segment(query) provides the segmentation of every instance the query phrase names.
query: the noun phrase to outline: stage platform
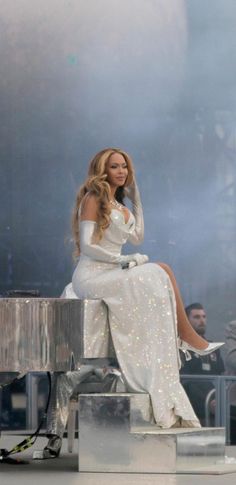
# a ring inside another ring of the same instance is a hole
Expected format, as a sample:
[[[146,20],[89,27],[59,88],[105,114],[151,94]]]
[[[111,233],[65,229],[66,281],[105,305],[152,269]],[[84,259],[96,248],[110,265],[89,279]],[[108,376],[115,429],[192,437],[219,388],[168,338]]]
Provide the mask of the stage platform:
[[[29,464],[23,465],[12,465],[4,464],[0,465],[0,485],[27,485],[31,483],[42,483],[45,485],[111,485],[153,485],[199,485],[199,479],[202,485],[233,485],[236,481],[236,464],[226,465],[220,464],[211,469],[202,468],[195,470],[194,474],[148,474],[114,473],[88,473],[82,472],[78,473],[78,444],[76,439],[73,455],[67,452],[67,439],[63,439],[62,453],[58,459],[41,461],[32,460],[33,450],[40,449],[45,446],[46,442],[45,438],[38,438],[37,442],[29,450],[14,456],[29,461]],[[8,449],[20,441],[21,435],[9,435],[3,434],[1,438],[1,447]],[[236,447],[226,447],[226,456],[236,458]]]

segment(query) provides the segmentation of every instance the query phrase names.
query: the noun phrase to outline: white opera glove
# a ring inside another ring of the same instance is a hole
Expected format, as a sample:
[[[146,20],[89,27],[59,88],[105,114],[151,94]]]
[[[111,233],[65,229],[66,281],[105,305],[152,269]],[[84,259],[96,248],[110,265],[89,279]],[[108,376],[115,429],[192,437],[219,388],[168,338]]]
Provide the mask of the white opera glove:
[[[138,266],[146,263],[147,261],[148,263],[149,257],[147,255],[143,254],[135,253],[137,254],[132,255],[133,257],[133,259]]]
[[[139,244],[143,241],[144,235],[144,225],[143,212],[141,200],[139,190],[136,181],[134,180],[132,184],[125,188],[125,195],[131,200],[132,204],[132,212],[134,216],[135,220],[135,225],[134,230],[130,235],[128,239],[128,241],[134,244]]]
[[[80,249],[82,254],[90,257],[95,260],[110,263],[119,264],[122,266],[129,262],[133,261],[137,264],[143,264],[147,260],[141,262],[140,256],[142,259],[144,255],[136,254],[126,255],[114,254],[105,249],[99,245],[92,242],[95,229],[97,223],[94,221],[90,221],[86,220],[80,222]],[[139,263],[137,262],[139,259]]]
[[[138,253],[133,254],[129,255],[130,259],[130,261],[123,263],[121,263],[122,269],[130,269],[136,266],[144,264],[149,261],[149,257],[146,255]]]

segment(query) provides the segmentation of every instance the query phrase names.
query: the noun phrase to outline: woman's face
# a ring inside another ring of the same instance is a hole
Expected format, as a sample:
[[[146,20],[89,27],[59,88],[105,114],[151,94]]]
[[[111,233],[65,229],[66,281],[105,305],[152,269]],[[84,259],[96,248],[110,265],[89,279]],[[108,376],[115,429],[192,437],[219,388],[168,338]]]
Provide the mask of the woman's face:
[[[128,175],[128,168],[127,163],[123,156],[119,153],[116,153],[112,154],[107,163],[106,169],[107,179],[107,180],[111,186],[112,187],[116,187],[116,188],[120,187],[124,185],[127,177]]]

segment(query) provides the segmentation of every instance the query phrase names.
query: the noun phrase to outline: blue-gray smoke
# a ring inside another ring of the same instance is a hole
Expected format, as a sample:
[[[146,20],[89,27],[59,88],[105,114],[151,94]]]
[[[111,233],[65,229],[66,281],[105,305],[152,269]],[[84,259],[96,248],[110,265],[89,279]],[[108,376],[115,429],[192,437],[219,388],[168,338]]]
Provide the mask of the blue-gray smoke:
[[[63,287],[70,279],[73,266],[70,239],[70,215],[76,191],[86,175],[88,160],[104,146],[121,146],[133,156],[144,204],[146,236],[142,249],[153,260],[163,260],[172,265],[178,277],[186,304],[200,299],[208,311],[210,335],[222,339],[224,324],[236,316],[235,290],[236,276],[235,236],[236,232],[235,202],[236,98],[235,28],[236,4],[234,0],[93,0],[52,0],[8,2],[1,0],[0,39],[1,58],[0,87],[1,122],[0,133],[1,175],[1,238],[0,243],[1,291],[11,288],[39,288],[43,295],[59,295]]]

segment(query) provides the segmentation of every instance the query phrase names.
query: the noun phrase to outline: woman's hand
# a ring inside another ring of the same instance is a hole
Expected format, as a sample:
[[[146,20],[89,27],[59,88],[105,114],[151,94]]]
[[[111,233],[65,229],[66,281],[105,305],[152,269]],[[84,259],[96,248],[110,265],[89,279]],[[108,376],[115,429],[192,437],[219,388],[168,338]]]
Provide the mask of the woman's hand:
[[[131,200],[131,202],[135,202],[135,199],[137,195],[137,192],[139,195],[138,188],[135,178],[132,183],[128,186],[124,188],[124,190],[125,196]]]
[[[132,211],[135,218],[135,226],[134,230],[130,235],[128,241],[134,244],[139,244],[143,241],[144,233],[144,229],[143,212],[142,207],[141,200],[138,187],[135,179],[134,179],[132,184],[128,185],[130,186],[125,187],[125,195],[131,200],[132,204]]]
[[[133,267],[141,265],[146,263],[149,259],[147,255],[138,253],[137,253],[129,255],[125,256],[124,255],[124,259],[122,263],[121,262],[122,269],[129,269]]]
[[[141,265],[146,263],[147,261],[148,263],[149,257],[147,255],[138,253],[136,253],[133,255],[133,259],[136,263],[136,265]]]

